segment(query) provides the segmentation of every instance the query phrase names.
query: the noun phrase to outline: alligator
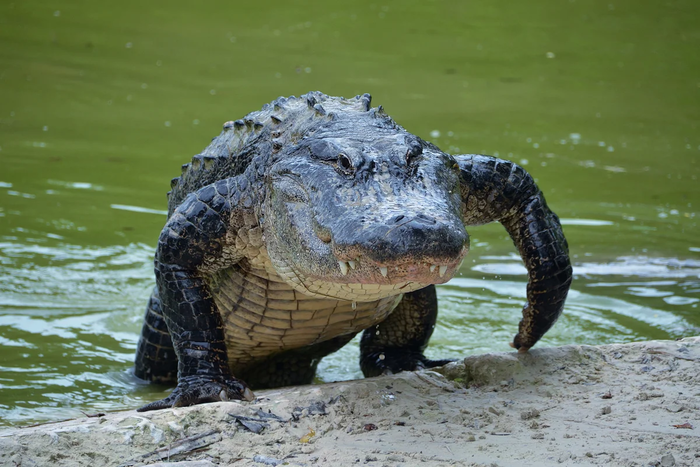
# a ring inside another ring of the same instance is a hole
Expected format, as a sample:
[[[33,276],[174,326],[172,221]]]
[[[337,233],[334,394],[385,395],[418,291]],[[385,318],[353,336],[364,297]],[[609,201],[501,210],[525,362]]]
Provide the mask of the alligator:
[[[449,281],[457,273],[470,245],[466,227],[499,221],[510,235],[528,270],[527,299],[512,347],[525,353],[548,331],[560,315],[573,277],[567,245],[558,217],[548,207],[532,176],[515,163],[484,155],[451,155],[403,129],[365,94],[348,99],[312,92],[299,97],[279,98],[240,120],[224,123],[222,133],[203,151],[182,167],[182,175],[172,180],[168,200],[168,218],[157,243],[154,264],[156,285],[150,297],[136,356],[135,375],[152,382],[177,385],[167,398],[141,406],[140,411],[226,400],[254,400],[253,389],[311,383],[320,359],[345,345],[362,330],[360,368],[367,377],[441,366],[452,360],[429,360],[423,354],[433,331],[438,311],[435,285]]]

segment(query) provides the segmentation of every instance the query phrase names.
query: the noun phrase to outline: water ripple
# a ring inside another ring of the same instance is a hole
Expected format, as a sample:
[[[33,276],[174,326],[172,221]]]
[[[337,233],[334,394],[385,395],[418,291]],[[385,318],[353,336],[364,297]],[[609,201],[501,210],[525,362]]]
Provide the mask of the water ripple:
[[[132,375],[131,368],[145,303],[153,283],[152,247],[142,244],[120,245],[101,247],[64,244],[31,244],[6,236],[0,243],[0,325],[1,423],[11,424],[79,416],[80,411],[114,410],[137,406],[144,400],[153,399],[163,388],[143,384]],[[700,299],[700,261],[625,255],[606,263],[582,262],[574,264],[575,281],[563,315],[558,324],[547,334],[540,345],[587,344],[630,341],[639,338],[674,338],[697,330],[696,308]],[[471,353],[509,350],[508,344],[516,331],[526,291],[526,272],[517,254],[481,256],[480,264],[438,289],[441,316],[427,352],[428,357],[456,357]],[[361,377],[358,362],[358,336],[353,343],[320,362],[318,381],[330,381]]]

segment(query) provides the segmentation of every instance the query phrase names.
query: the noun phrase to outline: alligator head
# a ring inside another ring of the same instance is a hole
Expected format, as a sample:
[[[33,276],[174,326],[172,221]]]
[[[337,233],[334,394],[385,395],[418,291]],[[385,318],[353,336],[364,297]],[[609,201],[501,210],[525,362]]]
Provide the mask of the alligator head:
[[[330,119],[327,124],[303,136],[276,158],[267,178],[265,210],[267,252],[277,273],[296,289],[306,294],[358,301],[370,301],[419,289],[428,285],[447,282],[455,274],[468,250],[468,238],[460,211],[459,172],[454,158],[402,129],[390,119],[368,112]]]

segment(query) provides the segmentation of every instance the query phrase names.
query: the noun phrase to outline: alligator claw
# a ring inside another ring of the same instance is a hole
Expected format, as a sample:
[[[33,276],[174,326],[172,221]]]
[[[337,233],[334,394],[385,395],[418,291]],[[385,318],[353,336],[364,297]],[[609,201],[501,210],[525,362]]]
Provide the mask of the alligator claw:
[[[519,333],[514,337],[513,342],[509,343],[510,346],[518,351],[518,353],[527,353],[531,347],[532,346],[525,345],[522,343],[524,339],[522,337],[520,333]]]
[[[523,354],[528,352],[530,348],[528,347],[520,346],[522,347],[516,347],[516,345],[514,342],[510,342],[512,343],[509,343],[510,347],[511,347],[517,350],[519,354],[520,353]]]
[[[147,404],[136,411],[143,412],[174,407],[180,407],[212,402],[235,400],[252,401],[255,397],[253,393],[244,382],[232,377],[213,377],[190,376],[181,378],[177,386],[167,398]]]
[[[454,359],[431,360],[427,358],[420,352],[413,352],[400,349],[393,349],[369,353],[361,357],[361,367],[363,372],[366,377],[382,375],[389,375],[405,371],[414,371],[442,366],[454,361]]]

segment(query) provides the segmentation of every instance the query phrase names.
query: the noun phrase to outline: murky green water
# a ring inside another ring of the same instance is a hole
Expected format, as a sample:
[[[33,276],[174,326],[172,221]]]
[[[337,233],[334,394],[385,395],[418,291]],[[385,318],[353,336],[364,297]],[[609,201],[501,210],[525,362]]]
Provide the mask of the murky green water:
[[[164,222],[165,196],[171,177],[218,132],[223,121],[239,118],[274,98],[314,90],[347,97],[369,91],[402,126],[452,152],[483,152],[521,162],[538,180],[550,204],[563,219],[577,274],[564,316],[539,345],[594,344],[697,335],[700,331],[700,245],[698,223],[700,200],[700,35],[698,2],[572,1],[509,2],[397,1],[380,2],[335,2],[195,3],[22,1],[0,3],[0,424],[20,424],[74,417],[86,412],[132,408],[162,395],[163,388],[140,385],[129,373],[146,298],[153,283],[151,259],[155,242]],[[506,351],[517,324],[525,290],[525,273],[501,226],[493,225],[472,230],[472,251],[459,278],[440,288],[441,318],[429,354],[455,356],[488,351]],[[350,346],[323,362],[320,377],[325,381],[358,377],[357,347]]]

